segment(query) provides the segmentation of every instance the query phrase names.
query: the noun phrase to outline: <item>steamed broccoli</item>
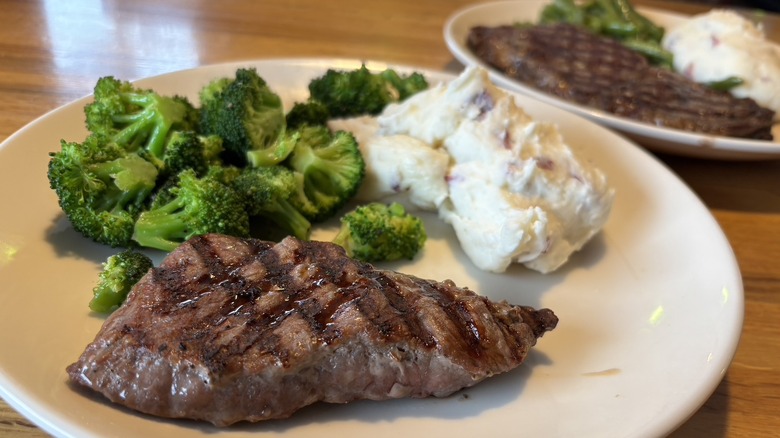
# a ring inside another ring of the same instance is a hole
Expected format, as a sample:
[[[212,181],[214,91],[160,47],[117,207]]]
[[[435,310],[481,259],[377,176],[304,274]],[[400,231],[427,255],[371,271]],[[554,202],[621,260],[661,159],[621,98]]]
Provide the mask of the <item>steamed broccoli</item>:
[[[167,202],[159,202],[140,214],[134,225],[133,240],[142,246],[166,251],[170,251],[193,236],[210,233],[219,233],[242,237],[249,236],[249,219],[242,196],[232,186],[221,183],[215,176],[207,175],[199,178],[191,168],[179,173],[177,185],[170,189],[170,194],[164,198]]]
[[[311,98],[322,103],[327,107],[330,117],[347,117],[361,115],[377,115],[390,103],[405,99],[415,93],[429,87],[426,79],[418,72],[407,76],[401,76],[394,70],[390,69],[377,73],[370,71],[364,64],[360,69],[350,70],[338,70],[330,69],[322,76],[311,81],[309,87]]]
[[[269,161],[266,165],[275,164],[282,161],[287,154],[274,149],[279,145],[276,141],[285,128],[285,115],[280,97],[272,91],[263,78],[259,76],[254,68],[241,68],[236,71],[234,78],[219,78],[212,81],[200,90],[201,115],[200,132],[207,135],[217,135],[223,138],[228,160],[237,164],[244,164],[246,153],[251,150],[258,150],[267,152]]]
[[[305,126],[298,131],[300,138],[285,164],[300,174],[303,180],[303,196],[292,200],[293,204],[312,222],[319,222],[329,218],[349,200],[353,197],[362,182],[365,172],[365,163],[353,135],[345,131],[331,132],[326,126]]]
[[[174,175],[186,169],[193,169],[198,176],[206,173],[210,166],[221,164],[220,155],[223,149],[222,139],[216,135],[202,136],[193,131],[175,131],[170,134],[162,159],[165,171],[169,174]]]
[[[153,266],[152,260],[143,253],[128,249],[108,257],[103,264],[98,283],[93,290],[93,297],[89,304],[91,310],[101,313],[110,313],[122,304],[132,288]]]
[[[296,129],[306,125],[326,125],[330,117],[328,109],[323,103],[313,99],[310,99],[304,102],[296,102],[287,114],[286,119],[287,129]]]
[[[119,80],[111,76],[99,78],[94,88],[94,101],[85,106],[86,122],[89,131],[104,137],[131,151],[144,148],[157,159],[162,159],[168,133],[172,130],[191,130],[197,128],[198,114],[196,109],[186,98],[178,96],[163,96],[152,90],[141,89],[126,81]]]
[[[309,240],[311,224],[301,212],[297,210],[289,200],[297,194],[299,183],[295,176],[293,171],[283,166],[273,166],[269,167],[247,168],[233,181],[235,189],[245,197],[247,204],[247,211],[250,217],[262,216],[270,220],[287,232],[302,240]]]
[[[260,149],[253,149],[246,152],[246,162],[249,167],[272,166],[278,164],[288,157],[295,147],[300,138],[300,132],[283,130],[274,142],[271,143],[268,148]]]
[[[60,206],[76,230],[98,242],[116,247],[130,244],[133,224],[156,185],[158,173],[157,167],[136,153],[127,151],[113,142],[106,143],[102,137],[93,134],[87,137],[83,143],[62,141],[60,151],[51,153],[47,173],[51,188],[56,192]]]
[[[333,242],[344,248],[349,256],[366,262],[389,261],[403,259],[412,259],[423,246],[427,238],[423,223],[420,219],[407,213],[402,205],[397,203],[388,204],[376,203],[371,203],[359,207],[343,216],[341,220],[341,227]]]

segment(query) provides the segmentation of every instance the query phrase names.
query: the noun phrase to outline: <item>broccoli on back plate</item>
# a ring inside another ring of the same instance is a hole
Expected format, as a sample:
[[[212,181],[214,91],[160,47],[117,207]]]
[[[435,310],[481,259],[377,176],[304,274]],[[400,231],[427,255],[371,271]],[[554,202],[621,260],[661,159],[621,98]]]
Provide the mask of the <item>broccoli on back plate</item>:
[[[402,205],[397,203],[388,204],[376,203],[371,203],[359,207],[343,216],[341,220],[341,227],[333,242],[344,248],[349,256],[367,262],[390,261],[404,259],[412,259],[423,246],[427,238],[423,223],[420,219],[407,213]]]
[[[239,164],[244,164],[246,152],[253,150],[266,151],[269,160],[263,165],[270,165],[278,163],[285,159],[289,151],[277,150],[279,145],[276,141],[285,128],[285,116],[281,100],[258,74],[254,68],[241,68],[236,71],[235,78],[219,78],[214,80],[200,90],[201,115],[200,133],[207,135],[218,135],[223,139],[226,152],[230,161]]]
[[[93,291],[93,297],[89,304],[91,310],[101,313],[110,313],[123,303],[132,288],[153,266],[152,260],[144,254],[133,250],[125,250],[107,258],[99,275],[99,280]]]

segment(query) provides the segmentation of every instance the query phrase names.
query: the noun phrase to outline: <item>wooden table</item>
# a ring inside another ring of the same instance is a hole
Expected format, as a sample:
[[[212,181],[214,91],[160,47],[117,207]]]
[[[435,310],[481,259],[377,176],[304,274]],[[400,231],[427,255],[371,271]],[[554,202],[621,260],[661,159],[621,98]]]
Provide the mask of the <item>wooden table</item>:
[[[451,13],[473,0],[294,0],[258,2],[249,0],[169,0],[98,1],[80,0],[4,1],[0,22],[0,112],[0,139],[4,139],[35,118],[70,101],[90,93],[97,77],[110,74],[128,80],[211,63],[270,57],[342,57],[379,60],[457,72],[461,67],[447,51],[442,36],[442,24]],[[771,437],[780,433],[780,241],[780,161],[750,162],[720,162],[665,156],[659,157],[702,198],[724,229],[734,249],[742,271],[746,295],[746,314],[741,343],[731,368],[708,402],[673,435],[677,437]],[[0,436],[41,436],[45,434],[0,400]],[[648,1],[638,3],[686,12],[701,11],[702,5]],[[780,16],[768,15],[765,21],[770,37],[780,42]]]

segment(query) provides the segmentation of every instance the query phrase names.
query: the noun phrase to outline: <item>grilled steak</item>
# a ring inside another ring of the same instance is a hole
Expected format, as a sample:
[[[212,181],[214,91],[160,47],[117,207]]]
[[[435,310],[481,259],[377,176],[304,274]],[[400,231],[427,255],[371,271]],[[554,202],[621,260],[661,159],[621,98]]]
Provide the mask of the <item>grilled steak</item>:
[[[643,56],[612,39],[597,35],[583,28],[567,24],[524,26],[473,27],[470,31],[467,44],[477,57],[508,76],[535,88],[563,99],[624,117],[663,127],[724,136],[770,140],[774,111],[761,107],[753,99],[733,97],[729,92],[717,91],[692,81],[680,74],[650,65]]]
[[[279,243],[209,234],[191,239],[172,253],[137,284],[122,307],[112,314],[76,363],[66,368],[71,380],[99,392],[116,403],[156,416],[205,420],[217,425],[288,417],[298,409],[318,401],[342,403],[358,399],[445,396],[495,374],[506,372],[520,365],[539,336],[557,326],[557,317],[548,309],[537,310],[488,300],[449,281],[436,282],[383,270],[349,259],[341,248],[330,243],[304,242],[289,237]]]

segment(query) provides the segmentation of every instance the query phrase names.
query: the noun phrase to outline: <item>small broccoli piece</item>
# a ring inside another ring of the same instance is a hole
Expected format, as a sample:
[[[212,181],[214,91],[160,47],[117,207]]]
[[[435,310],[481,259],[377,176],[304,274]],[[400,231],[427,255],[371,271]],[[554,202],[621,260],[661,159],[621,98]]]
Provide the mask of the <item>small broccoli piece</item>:
[[[125,300],[132,287],[153,267],[153,262],[147,255],[134,250],[128,249],[107,258],[99,275],[99,282],[93,290],[93,297],[89,304],[91,310],[101,313],[110,313],[120,306]]]
[[[398,203],[385,204],[379,203],[371,203],[359,207],[343,216],[341,220],[341,227],[333,242],[344,248],[350,257],[367,262],[390,261],[404,259],[413,259],[423,246],[427,238],[423,223],[419,218],[407,213],[402,205]]]
[[[99,78],[94,88],[94,101],[85,106],[86,122],[89,131],[104,137],[131,151],[143,147],[157,159],[162,159],[169,132],[173,130],[192,130],[197,128],[198,113],[194,106],[184,97],[176,96],[163,96],[151,90],[137,88],[129,82],[119,80],[111,76]]]
[[[247,151],[246,156],[246,161],[250,167],[270,167],[280,163],[290,155],[300,138],[300,134],[295,131],[291,132],[284,130],[268,148],[260,149],[255,149]]]
[[[201,116],[200,130],[202,134],[219,136],[223,139],[228,161],[238,164],[243,164],[249,150],[267,150],[268,157],[276,157],[273,165],[285,159],[287,154],[269,150],[278,145],[277,139],[285,127],[285,115],[280,97],[272,91],[263,78],[259,76],[254,68],[243,68],[237,70],[234,78],[219,78],[212,81],[200,90]]]
[[[287,129],[296,129],[306,125],[326,125],[330,117],[328,109],[324,104],[316,100],[310,99],[305,102],[299,102],[295,103],[286,116],[286,121]]]
[[[354,70],[338,70],[330,69],[322,76],[311,81],[309,87],[311,98],[324,104],[328,110],[330,117],[348,117],[360,115],[377,115],[390,103],[402,100],[417,92],[427,88],[427,82],[421,74],[416,73],[402,78],[395,70],[390,69],[377,73],[372,72],[364,65]]]
[[[290,198],[297,194],[299,182],[296,178],[293,171],[283,166],[272,166],[270,167],[246,168],[235,180],[233,184],[237,191],[245,197],[247,204],[247,212],[252,217],[260,216],[269,219],[284,230],[302,240],[309,240],[311,224],[307,218],[290,202]]]
[[[221,138],[215,135],[207,136],[198,135],[195,131],[175,131],[170,134],[162,159],[165,171],[169,174],[175,175],[186,169],[193,169],[198,176],[204,175],[212,165],[221,165],[220,154],[223,149]]]
[[[136,221],[132,239],[141,246],[168,251],[175,249],[180,244],[194,236],[210,233],[219,233],[242,237],[249,236],[249,219],[242,196],[230,185],[224,184],[213,176],[209,175],[199,178],[192,169],[186,169],[178,175],[178,184],[170,189],[170,194],[166,197],[167,203],[158,202],[150,209],[141,213]]]
[[[428,88],[428,83],[424,76],[420,73],[414,72],[407,76],[402,76],[392,69],[387,69],[379,74],[390,83],[398,92],[398,100],[402,101],[415,94]]]
[[[83,143],[62,141],[60,151],[51,153],[47,175],[52,189],[56,192],[60,206],[77,231],[98,242],[116,247],[129,245],[133,224],[156,185],[158,170],[154,165],[136,153],[129,152],[114,143],[105,143],[99,135],[90,135]]]
[[[298,130],[301,137],[285,164],[302,175],[305,200],[299,198],[291,202],[313,222],[319,222],[330,218],[340,208],[355,195],[365,175],[365,163],[353,135],[345,131],[331,132],[326,126],[306,126]]]

